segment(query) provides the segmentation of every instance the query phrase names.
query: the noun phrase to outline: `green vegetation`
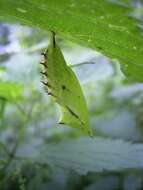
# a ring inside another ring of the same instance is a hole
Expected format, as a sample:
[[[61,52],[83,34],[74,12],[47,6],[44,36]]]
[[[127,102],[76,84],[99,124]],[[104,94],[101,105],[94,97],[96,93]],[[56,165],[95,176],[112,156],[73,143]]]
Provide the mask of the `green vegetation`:
[[[43,190],[48,189],[52,190],[56,189],[63,190],[109,190],[141,190],[143,186],[143,110],[143,77],[143,68],[142,5],[140,1],[133,1],[124,0],[120,1],[110,0],[89,0],[51,0],[20,0],[16,1],[12,0],[0,0],[0,117],[0,190]],[[93,132],[93,138],[78,130],[79,126],[70,127],[73,121],[72,114],[66,118],[66,125],[62,125],[58,124],[60,109],[52,97],[47,94],[41,81],[42,80],[40,63],[41,57],[41,53],[49,46],[51,30],[56,33],[56,42],[61,49],[53,51],[51,56],[47,61],[47,66],[51,65],[46,71],[56,90],[52,88],[52,93],[56,91],[57,102],[62,105],[67,104],[78,112],[80,119],[84,120],[89,114],[90,126]],[[71,89],[71,92],[61,93],[59,87],[63,83]],[[75,75],[71,72],[68,76],[66,68],[74,71],[78,79],[74,80],[70,83],[70,79]],[[74,96],[84,93],[85,98],[78,102]],[[59,52],[60,50],[64,56],[65,60],[68,64],[60,67],[58,64],[64,65],[65,63]],[[85,99],[88,107],[88,112],[82,104],[85,104]],[[53,61],[55,64],[55,69],[52,65]]]

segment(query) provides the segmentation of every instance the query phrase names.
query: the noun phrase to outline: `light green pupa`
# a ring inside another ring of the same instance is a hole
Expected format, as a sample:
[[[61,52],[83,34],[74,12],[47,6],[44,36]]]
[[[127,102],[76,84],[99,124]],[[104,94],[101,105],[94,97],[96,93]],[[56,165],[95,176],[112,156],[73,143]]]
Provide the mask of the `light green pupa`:
[[[41,63],[43,66],[42,74],[43,76],[43,83],[49,95],[53,96],[55,101],[60,105],[61,111],[61,116],[59,122],[61,124],[65,124],[71,127],[81,130],[84,134],[88,134],[91,135],[92,133],[89,123],[89,116],[87,107],[84,95],[79,82],[76,76],[70,67],[67,65],[62,53],[59,47],[56,42],[55,38],[55,34],[53,31],[51,35],[50,43],[47,50],[43,53],[42,54],[44,59]]]

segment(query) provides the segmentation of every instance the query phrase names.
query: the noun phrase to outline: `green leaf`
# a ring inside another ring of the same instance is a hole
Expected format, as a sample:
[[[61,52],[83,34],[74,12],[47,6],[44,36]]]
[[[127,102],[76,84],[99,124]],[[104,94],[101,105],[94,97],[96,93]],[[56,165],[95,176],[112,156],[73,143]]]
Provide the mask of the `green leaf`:
[[[79,1],[71,0],[30,0],[21,0],[17,1],[11,0],[0,0],[0,20],[5,21],[9,21],[18,22],[34,27],[40,28],[48,31],[50,30],[54,31],[59,34],[68,39],[89,47],[94,48],[101,52],[110,58],[118,60],[122,65],[122,69],[127,76],[132,80],[139,81],[143,81],[143,40],[142,36],[141,31],[138,26],[139,23],[133,18],[129,16],[133,10],[128,6],[123,4],[118,1],[117,0],[118,4],[112,1],[107,0],[103,0],[99,2],[98,0],[77,0]]]
[[[65,60],[60,49],[55,40],[55,35],[56,34],[52,33],[50,45],[49,46],[45,53],[43,53],[43,60],[41,63],[43,67],[42,76],[43,74],[43,83],[45,87],[49,94],[53,96],[56,102],[61,106],[61,110],[62,114],[59,123],[64,124],[66,124],[72,127],[79,129],[85,133],[87,134],[91,134],[91,131],[89,125],[89,119],[87,107],[85,99],[80,85],[76,76],[70,67],[68,66],[67,65]]]
[[[12,102],[14,101],[22,98],[22,86],[18,84],[9,82],[0,82],[0,98],[4,99],[8,101]]]
[[[76,140],[72,140],[64,141],[58,144],[49,144],[44,146],[42,143],[41,147],[35,147],[35,145],[31,147],[27,144],[26,146],[20,147],[16,155],[21,157],[25,156],[33,161],[51,165],[53,167],[57,167],[62,168],[65,170],[73,170],[81,174],[85,174],[89,172],[93,172],[112,171],[121,171],[129,169],[143,169],[143,144],[138,144],[140,143],[133,144],[130,142],[119,140],[108,139],[98,138],[83,137]]]

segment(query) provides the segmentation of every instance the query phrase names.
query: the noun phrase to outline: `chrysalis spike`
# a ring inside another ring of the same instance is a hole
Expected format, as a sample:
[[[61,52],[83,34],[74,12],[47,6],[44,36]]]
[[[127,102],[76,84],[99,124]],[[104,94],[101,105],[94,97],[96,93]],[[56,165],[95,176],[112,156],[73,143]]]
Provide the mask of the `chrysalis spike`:
[[[47,58],[47,49],[46,51],[41,53],[42,57],[43,55],[46,60]]]
[[[47,85],[49,88],[53,88],[52,87],[48,82]]]
[[[58,97],[51,92],[49,92],[48,95],[50,95],[56,98]]]
[[[46,56],[46,53],[44,52],[42,52],[41,55]]]
[[[47,72],[40,71],[41,74],[46,76],[47,78],[48,76]]]
[[[44,66],[46,69],[47,67],[47,66],[45,62],[40,62],[40,64]]]
[[[46,86],[48,86],[48,82],[40,81]]]
[[[52,85],[48,84],[50,83],[48,82],[41,81],[43,84],[51,89],[53,89]]]

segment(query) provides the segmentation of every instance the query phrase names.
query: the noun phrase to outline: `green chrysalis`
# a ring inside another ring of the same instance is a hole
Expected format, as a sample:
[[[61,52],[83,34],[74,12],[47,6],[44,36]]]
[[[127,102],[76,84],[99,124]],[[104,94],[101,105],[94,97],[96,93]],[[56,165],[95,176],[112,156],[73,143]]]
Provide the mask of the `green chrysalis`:
[[[43,53],[42,52],[43,57],[43,61],[41,63],[43,66],[42,74],[43,76],[43,81],[42,81],[49,95],[53,96],[56,102],[60,105],[61,111],[61,115],[59,123],[62,124],[66,124],[70,126],[81,130],[83,133],[88,134],[92,134],[89,124],[89,117],[86,102],[80,85],[78,80],[76,76],[70,67],[67,65],[62,53],[60,49],[55,40],[55,35],[53,31],[50,42],[50,43],[47,50]]]

